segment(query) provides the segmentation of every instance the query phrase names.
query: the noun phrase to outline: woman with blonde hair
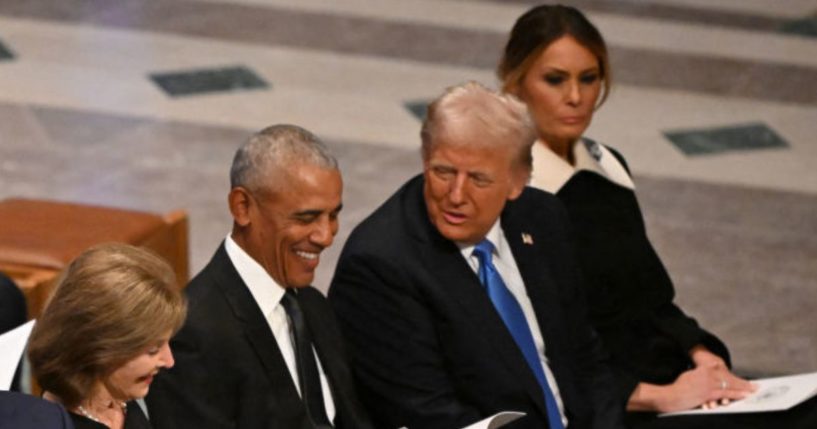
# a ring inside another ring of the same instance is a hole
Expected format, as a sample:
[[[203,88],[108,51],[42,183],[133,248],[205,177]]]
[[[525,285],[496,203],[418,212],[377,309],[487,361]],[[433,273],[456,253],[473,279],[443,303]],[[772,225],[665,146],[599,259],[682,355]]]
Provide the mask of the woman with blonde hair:
[[[186,313],[186,304],[177,285],[173,272],[166,262],[146,250],[123,244],[107,244],[88,249],[68,265],[34,330],[29,341],[28,354],[34,375],[44,392],[45,398],[61,404],[68,410],[77,429],[87,428],[138,429],[151,427],[135,400],[145,396],[155,375],[163,368],[172,367],[174,362],[168,343],[171,336],[182,326]]]

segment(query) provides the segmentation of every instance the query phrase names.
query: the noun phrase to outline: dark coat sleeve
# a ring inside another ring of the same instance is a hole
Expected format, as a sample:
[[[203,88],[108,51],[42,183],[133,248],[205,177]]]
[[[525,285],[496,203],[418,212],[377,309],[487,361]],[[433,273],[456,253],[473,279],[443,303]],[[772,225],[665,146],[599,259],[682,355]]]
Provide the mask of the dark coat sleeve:
[[[676,305],[671,301],[655,311],[657,322],[663,331],[671,335],[675,334],[676,339],[681,346],[683,350],[689,350],[699,344],[704,346],[712,352],[722,357],[727,364],[731,366],[730,355],[724,343],[715,336],[702,328],[698,324],[695,320],[687,315]],[[625,159],[617,150],[607,147],[609,149],[629,174],[631,175],[629,167]]]
[[[628,397],[640,382],[667,384],[692,365],[688,352],[697,345],[702,345],[731,364],[728,349],[717,337],[702,328],[694,319],[683,312],[673,301],[675,293],[671,280],[647,236],[641,212],[634,194],[593,175],[585,174],[576,176],[558,194],[568,207],[572,221],[584,236],[578,249],[587,280],[597,284],[587,284],[588,294],[595,297],[591,302],[591,313],[596,309],[594,320],[607,346],[613,352],[618,389]],[[618,301],[618,309],[600,317],[599,306]],[[629,174],[629,168],[623,156],[614,149],[607,147]],[[611,219],[616,219],[617,224],[605,224]],[[604,199],[604,203],[595,203],[589,199],[598,201]]]
[[[409,427],[423,429],[463,427],[480,419],[478,411],[457,395],[456,389],[448,375],[452,368],[447,367],[438,341],[439,335],[429,306],[425,304],[423,296],[407,281],[408,277],[389,257],[352,248],[344,250],[330,289],[330,301],[335,308],[352,352],[352,364],[359,379],[362,401],[368,405],[376,426],[383,428]]]
[[[73,429],[74,426],[68,413],[61,405],[36,397],[16,392],[0,392],[0,428],[19,429]]]

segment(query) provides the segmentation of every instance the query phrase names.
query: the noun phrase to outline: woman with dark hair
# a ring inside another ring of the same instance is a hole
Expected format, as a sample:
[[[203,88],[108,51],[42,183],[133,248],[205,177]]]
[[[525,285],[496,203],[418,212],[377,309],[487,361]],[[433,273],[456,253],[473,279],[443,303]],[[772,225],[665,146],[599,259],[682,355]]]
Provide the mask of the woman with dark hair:
[[[136,429],[150,428],[150,424],[134,400],[145,396],[154,377],[160,369],[172,367],[174,362],[168,343],[170,338],[181,326],[186,314],[186,304],[177,286],[173,272],[166,262],[145,250],[124,244],[109,244],[91,248],[72,261],[63,274],[39,321],[34,327],[28,346],[28,354],[34,375],[44,392],[44,398],[62,404],[68,411],[77,429],[89,428]]]
[[[611,73],[607,47],[599,31],[575,8],[557,5],[544,5],[533,8],[520,17],[513,28],[497,72],[505,91],[514,94],[527,104],[539,138],[532,148],[533,168],[530,185],[555,194],[565,205],[572,221],[585,281],[591,321],[612,355],[622,396],[628,398],[627,407],[629,414],[630,423],[653,420],[654,413],[713,407],[743,398],[755,389],[754,385],[731,372],[729,354],[724,343],[702,328],[673,303],[674,291],[672,282],[648,238],[627,165],[618,152],[583,136],[596,110],[608,96],[611,83]],[[675,418],[664,420],[668,426],[680,421],[683,428],[694,424],[694,418]],[[719,423],[737,422],[745,417],[714,416]],[[699,420],[705,428],[714,420]]]

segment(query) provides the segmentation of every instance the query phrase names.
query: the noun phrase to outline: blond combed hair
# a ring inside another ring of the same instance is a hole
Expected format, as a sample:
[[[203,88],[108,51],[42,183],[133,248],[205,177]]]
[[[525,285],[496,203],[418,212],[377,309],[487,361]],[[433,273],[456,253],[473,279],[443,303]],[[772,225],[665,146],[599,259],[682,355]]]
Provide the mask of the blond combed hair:
[[[502,94],[490,89],[475,81],[469,81],[462,84],[450,87],[439,97],[430,104],[421,130],[422,152],[423,159],[427,160],[435,147],[443,140],[451,144],[452,140],[444,138],[468,132],[477,131],[484,137],[476,140],[460,139],[452,139],[459,144],[500,151],[511,150],[515,170],[531,172],[531,147],[536,137],[526,106],[514,96],[510,94]]]

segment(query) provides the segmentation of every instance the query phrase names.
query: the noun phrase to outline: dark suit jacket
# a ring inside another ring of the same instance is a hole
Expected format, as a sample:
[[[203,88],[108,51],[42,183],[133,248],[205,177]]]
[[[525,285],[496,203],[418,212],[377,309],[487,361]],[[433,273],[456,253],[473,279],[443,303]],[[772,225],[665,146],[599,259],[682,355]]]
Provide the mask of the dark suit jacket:
[[[342,252],[329,295],[350,345],[362,401],[368,406],[377,427],[460,428],[500,411],[514,410],[526,412],[528,416],[507,427],[540,429],[548,426],[540,386],[476,276],[454,243],[441,236],[429,221],[422,194],[423,177],[415,177],[353,231]],[[577,267],[572,254],[564,210],[554,197],[528,187],[519,199],[507,204],[500,221],[523,279],[545,341],[546,354],[564,401],[570,428],[618,427],[626,398],[614,397],[612,377],[603,364],[604,354],[597,338],[585,319],[585,305]],[[531,234],[533,245],[523,244],[522,233]]]
[[[74,429],[73,425],[66,410],[58,404],[33,396],[15,392],[8,392],[0,391],[0,429]]]
[[[10,278],[0,272],[0,334],[13,329],[25,323],[27,319],[27,313],[26,302],[24,296],[20,290]]]
[[[27,321],[27,310],[25,298],[23,294],[14,282],[4,274],[0,273],[0,334],[7,332],[23,324]],[[15,391],[19,391],[21,365],[19,365],[15,373],[10,390]]]
[[[311,429],[304,407],[267,321],[221,245],[207,266],[194,278],[186,289],[189,305],[189,314],[184,326],[170,343],[177,364],[170,370],[158,376],[147,398],[150,419],[155,428],[237,428]],[[315,348],[330,384],[337,412],[335,420],[336,428],[369,428],[368,420],[357,400],[350,370],[347,365],[339,330],[327,301],[315,288],[300,289],[298,296],[307,323],[313,335]]]

